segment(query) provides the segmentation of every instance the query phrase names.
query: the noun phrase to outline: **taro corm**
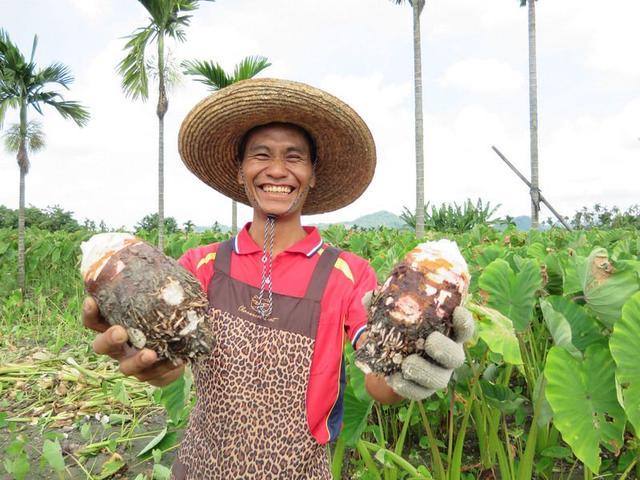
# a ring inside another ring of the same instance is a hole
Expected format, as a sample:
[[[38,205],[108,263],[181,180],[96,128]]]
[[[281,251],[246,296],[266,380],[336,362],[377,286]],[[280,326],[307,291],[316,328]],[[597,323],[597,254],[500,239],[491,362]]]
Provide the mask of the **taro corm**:
[[[188,361],[209,353],[212,345],[212,339],[206,323],[208,301],[201,289],[199,282],[185,269],[174,260],[140,239],[126,233],[105,233],[96,235],[81,245],[83,255],[81,269],[86,291],[95,298],[102,316],[112,325],[122,325],[127,331],[130,343],[137,348],[147,348],[155,351],[159,358],[167,359],[175,365],[179,360]]]
[[[432,332],[437,331],[450,337],[453,335],[453,313],[457,306],[462,305],[467,294],[470,278],[467,265],[455,242],[447,240],[440,240],[421,244],[407,254],[404,260],[395,266],[391,273],[370,304],[367,341],[356,353],[356,365],[366,373],[381,373],[387,376],[400,371],[403,360],[411,354],[419,354],[427,358],[424,348],[426,339]]]

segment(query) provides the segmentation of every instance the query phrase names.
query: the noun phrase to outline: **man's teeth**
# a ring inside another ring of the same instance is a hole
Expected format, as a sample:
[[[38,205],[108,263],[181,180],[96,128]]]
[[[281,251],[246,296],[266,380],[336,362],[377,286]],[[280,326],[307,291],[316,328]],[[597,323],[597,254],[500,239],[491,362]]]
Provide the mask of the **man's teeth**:
[[[288,186],[278,186],[266,185],[261,188],[266,192],[273,193],[290,193],[292,190],[292,188]]]

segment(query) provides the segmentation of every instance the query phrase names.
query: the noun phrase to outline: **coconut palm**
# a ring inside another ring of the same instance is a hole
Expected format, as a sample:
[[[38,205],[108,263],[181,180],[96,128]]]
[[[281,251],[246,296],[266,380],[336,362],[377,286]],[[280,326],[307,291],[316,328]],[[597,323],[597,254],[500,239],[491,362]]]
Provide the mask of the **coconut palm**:
[[[125,46],[126,56],[118,65],[118,71],[122,78],[121,86],[126,96],[132,99],[141,99],[145,102],[149,96],[149,77],[146,57],[151,46],[155,42],[157,64],[155,68],[158,81],[158,100],[156,108],[156,113],[159,121],[158,142],[158,245],[161,251],[164,247],[164,117],[168,109],[168,101],[166,85],[167,59],[165,45],[165,40],[169,38],[182,42],[186,40],[185,28],[190,24],[191,15],[184,13],[196,10],[199,5],[199,0],[139,0],[150,15],[148,26],[139,28],[126,38],[130,39]]]
[[[28,121],[28,113],[32,109],[42,115],[44,105],[52,107],[64,118],[74,121],[80,127],[85,126],[90,117],[88,112],[79,102],[65,100],[61,94],[49,88],[56,84],[67,89],[72,82],[73,78],[68,67],[60,63],[54,63],[44,68],[38,68],[34,61],[34,57],[37,45],[37,36],[34,37],[30,57],[28,61],[6,32],[0,28],[0,127],[3,122],[5,114],[9,109],[16,109],[19,114],[19,125],[10,128],[7,134],[6,140],[10,149],[16,152],[20,175],[18,237],[18,286],[24,293],[25,285],[25,249],[24,238],[25,179],[30,167],[29,153],[43,147],[43,137],[41,127]]]
[[[413,34],[414,56],[414,97],[415,119],[415,132],[416,174],[416,207],[415,211],[416,221],[416,236],[421,239],[424,235],[424,165],[423,132],[422,91],[421,43],[420,24],[420,16],[425,4],[425,0],[390,0],[395,4],[399,5],[408,3],[412,7],[413,15]]]
[[[528,6],[528,34],[529,56],[529,95],[530,117],[530,148],[531,170],[531,207],[532,229],[537,229],[539,225],[539,195],[538,144],[538,123],[537,100],[537,72],[536,39],[535,1],[529,0],[520,0],[520,7]]]
[[[207,85],[211,91],[217,91],[239,81],[252,78],[260,72],[271,65],[265,57],[257,56],[251,56],[245,58],[235,66],[233,74],[227,74],[219,64],[208,61],[186,61],[182,63],[185,69],[184,74],[196,76],[195,80]],[[237,231],[237,202],[232,199],[232,223],[231,230],[234,235]]]

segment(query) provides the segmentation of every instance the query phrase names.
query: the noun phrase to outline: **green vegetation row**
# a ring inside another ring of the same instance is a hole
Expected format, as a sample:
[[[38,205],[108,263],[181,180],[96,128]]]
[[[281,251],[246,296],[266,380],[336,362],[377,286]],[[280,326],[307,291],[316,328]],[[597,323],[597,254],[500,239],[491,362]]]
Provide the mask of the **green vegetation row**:
[[[482,225],[462,234],[427,232],[428,239],[452,238],[457,241],[472,273],[470,308],[477,318],[477,337],[467,349],[468,363],[457,372],[449,388],[425,401],[385,407],[372,401],[365,392],[362,373],[351,363],[351,352],[347,351],[349,381],[345,394],[344,430],[331,452],[335,478],[472,480],[492,475],[504,479],[608,478],[639,479],[640,437],[640,371],[636,357],[640,347],[640,235],[637,229],[523,232],[508,228],[504,233]],[[6,469],[17,479],[21,470],[85,468],[91,478],[101,478],[99,472],[120,471],[129,463],[120,457],[132,444],[149,470],[138,478],[161,478],[174,450],[194,400],[189,376],[161,391],[117,375],[112,364],[90,353],[91,334],[78,327],[83,292],[78,272],[80,242],[92,234],[86,231],[68,232],[27,231],[27,297],[11,291],[15,269],[16,231],[0,229],[0,333],[6,343],[19,351],[25,343],[42,345],[59,358],[60,368],[82,379],[97,402],[69,415],[76,429],[94,432],[86,443],[70,453],[55,455],[63,440],[55,436],[57,416],[35,418],[33,410],[45,404],[43,390],[26,372],[53,364],[14,362],[10,373],[0,369],[0,393],[11,390],[19,380],[25,384],[19,403],[0,400],[0,428],[11,429],[12,447],[4,452]],[[407,251],[418,243],[413,233],[390,229],[362,230],[334,226],[322,232],[326,241],[369,259],[381,280]],[[215,231],[200,233],[177,232],[166,237],[165,252],[176,258],[189,248],[227,238],[226,234]],[[21,420],[35,421],[44,432],[53,432],[40,444],[45,468],[27,460],[26,446],[20,447]],[[168,413],[166,423],[155,431],[139,433],[139,416],[160,415],[161,407]],[[84,416],[100,413],[109,417],[108,425],[98,425]],[[104,462],[95,463],[99,451],[111,454]],[[68,362],[68,352],[75,352],[74,364]],[[142,232],[152,242],[155,236]]]

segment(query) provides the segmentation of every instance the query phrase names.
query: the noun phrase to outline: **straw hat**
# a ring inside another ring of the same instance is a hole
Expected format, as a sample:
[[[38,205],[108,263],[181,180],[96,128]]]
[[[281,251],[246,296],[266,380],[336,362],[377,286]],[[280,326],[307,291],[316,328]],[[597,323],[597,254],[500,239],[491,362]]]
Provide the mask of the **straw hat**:
[[[241,203],[249,204],[244,188],[237,180],[239,143],[246,132],[256,126],[274,122],[285,122],[295,124],[307,130],[316,143],[316,185],[309,193],[302,210],[302,214],[314,214],[336,210],[350,204],[362,194],[372,179],[376,162],[375,145],[368,127],[355,111],[339,99],[321,90],[302,83],[277,79],[250,79],[233,84],[209,96],[197,104],[184,119],[179,134],[179,152],[188,169],[212,188]]]

